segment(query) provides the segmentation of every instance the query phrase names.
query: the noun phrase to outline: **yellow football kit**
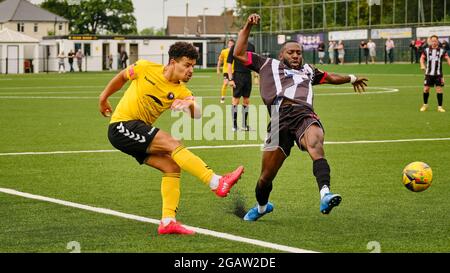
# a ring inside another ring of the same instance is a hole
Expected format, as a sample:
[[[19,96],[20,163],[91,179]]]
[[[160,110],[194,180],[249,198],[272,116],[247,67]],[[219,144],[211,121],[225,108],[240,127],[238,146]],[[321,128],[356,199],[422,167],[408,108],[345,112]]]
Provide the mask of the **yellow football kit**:
[[[175,99],[187,99],[192,98],[192,92],[182,83],[177,84],[169,82],[164,76],[163,72],[164,66],[144,60],[140,60],[126,68],[126,74],[131,83],[115,109],[110,122],[110,141],[116,148],[135,157],[139,163],[143,164],[149,155],[147,149],[156,133],[152,125],[165,110],[169,109]],[[209,185],[214,173],[201,159],[192,153],[182,145],[181,145],[170,154],[171,157],[180,168],[199,178],[204,184]],[[180,196],[180,173],[164,173],[161,184],[161,193],[163,201],[162,212],[162,218],[175,218]],[[133,121],[142,121],[149,126],[142,126]]]
[[[228,65],[227,60],[230,50],[230,48],[226,48],[222,50],[220,54],[220,58],[223,60],[222,73],[228,73]],[[234,61],[232,64],[232,72],[234,72]]]
[[[140,60],[134,64],[126,67],[126,74],[129,80],[131,80],[131,84],[124,94],[113,113],[110,123],[133,120],[140,120],[148,124],[153,124],[156,120],[165,110],[170,109],[171,105],[175,99],[184,99],[192,97],[192,92],[182,83],[177,84],[170,82],[164,77],[163,73],[164,65],[153,63],[146,60]]]

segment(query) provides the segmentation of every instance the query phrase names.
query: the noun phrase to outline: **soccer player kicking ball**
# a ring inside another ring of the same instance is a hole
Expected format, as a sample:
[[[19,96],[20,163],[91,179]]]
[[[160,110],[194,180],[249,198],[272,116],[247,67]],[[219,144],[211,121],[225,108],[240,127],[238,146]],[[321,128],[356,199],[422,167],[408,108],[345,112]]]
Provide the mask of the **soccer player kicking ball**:
[[[180,197],[180,175],[181,169],[186,171],[198,178],[220,197],[225,197],[244,171],[242,165],[230,173],[223,176],[217,175],[200,159],[169,134],[151,125],[166,110],[189,112],[192,118],[201,118],[201,111],[196,104],[191,92],[184,84],[191,79],[198,54],[196,49],[192,44],[184,42],[177,42],[169,48],[169,62],[165,66],[144,60],[140,60],[117,74],[108,84],[99,97],[99,110],[105,117],[110,115],[112,111],[108,98],[122,87],[130,79],[131,84],[124,94],[112,115],[109,127],[108,137],[112,145],[119,150],[134,157],[141,164],[145,164],[161,171],[162,175],[161,190],[163,207],[162,208],[162,219],[158,229],[158,234],[194,234],[193,230],[188,230],[175,219]]]
[[[368,79],[352,75],[344,76],[324,72],[308,64],[303,64],[301,45],[294,41],[288,41],[282,47],[279,54],[279,60],[263,57],[245,50],[252,26],[257,25],[260,19],[259,15],[251,14],[240,33],[234,51],[234,57],[256,72],[260,74],[260,93],[264,102],[271,110],[271,119],[262,159],[262,170],[255,191],[258,204],[247,212],[243,219],[249,221],[255,221],[264,215],[273,211],[274,207],[272,203],[268,202],[270,193],[272,189],[272,182],[295,142],[301,150],[306,150],[313,161],[313,172],[318,184],[321,198],[320,203],[320,213],[329,214],[333,207],[338,206],[342,199],[339,194],[330,193],[330,167],[325,158],[323,146],[324,140],[324,133],[322,125],[313,109],[313,91],[312,86],[318,84],[337,84],[352,83],[356,93],[363,91]]]
[[[450,66],[450,59],[445,49],[439,47],[439,41],[437,35],[430,36],[430,47],[426,48],[422,54],[420,60],[420,66],[422,70],[425,70],[425,77],[423,93],[423,101],[424,103],[420,110],[422,113],[428,109],[428,103],[429,93],[430,87],[436,86],[435,89],[436,89],[438,105],[437,112],[445,112],[445,109],[442,107],[443,103],[443,92],[444,80],[442,71],[442,67],[443,59],[445,59]]]

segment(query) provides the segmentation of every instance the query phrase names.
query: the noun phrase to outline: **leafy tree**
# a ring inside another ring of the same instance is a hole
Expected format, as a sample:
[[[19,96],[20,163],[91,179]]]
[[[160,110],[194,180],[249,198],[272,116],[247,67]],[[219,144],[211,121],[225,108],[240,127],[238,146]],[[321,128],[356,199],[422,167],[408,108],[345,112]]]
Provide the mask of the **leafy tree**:
[[[133,14],[134,10],[133,4],[131,0],[82,0],[78,1],[62,0],[46,0],[41,5],[41,7],[61,16],[69,20],[70,29],[72,33],[81,34],[96,34],[103,33],[126,34],[137,33],[136,20]]]
[[[364,0],[351,0],[345,1],[321,0],[237,0],[237,16],[243,20],[247,18],[250,13],[259,13],[262,17],[260,30],[264,32],[284,32],[313,29],[341,29],[348,28],[384,26],[394,24],[397,26],[405,26],[431,24],[435,24],[441,22],[450,22],[447,18],[450,8],[450,1],[438,0],[379,0],[380,5],[376,5],[377,1],[372,1],[374,5],[369,5],[370,1]],[[420,6],[424,7],[421,13]],[[443,14],[445,9],[448,14]],[[448,5],[444,10],[444,4]]]

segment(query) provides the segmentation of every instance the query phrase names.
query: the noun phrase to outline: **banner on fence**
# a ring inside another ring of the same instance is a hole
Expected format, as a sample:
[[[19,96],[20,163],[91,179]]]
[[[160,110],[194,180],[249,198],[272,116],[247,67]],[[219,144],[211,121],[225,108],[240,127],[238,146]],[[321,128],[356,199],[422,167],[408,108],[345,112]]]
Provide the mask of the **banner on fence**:
[[[418,27],[416,30],[416,36],[419,37],[423,38],[425,37],[429,37],[433,35],[436,35],[440,37],[443,36],[450,36],[450,26],[441,26],[437,27]]]
[[[316,34],[299,34],[296,36],[296,40],[301,44],[303,45],[303,49],[304,51],[316,49],[320,43],[324,41],[324,33],[320,33]]]
[[[394,29],[372,29],[371,32],[371,38],[374,39],[383,39],[392,38],[390,39],[397,38],[411,38],[412,36],[412,29],[410,28],[396,28]]]
[[[342,31],[332,31],[328,33],[328,39],[331,40],[336,41],[343,40],[364,40],[368,38],[368,32],[365,28],[364,30],[360,30]]]

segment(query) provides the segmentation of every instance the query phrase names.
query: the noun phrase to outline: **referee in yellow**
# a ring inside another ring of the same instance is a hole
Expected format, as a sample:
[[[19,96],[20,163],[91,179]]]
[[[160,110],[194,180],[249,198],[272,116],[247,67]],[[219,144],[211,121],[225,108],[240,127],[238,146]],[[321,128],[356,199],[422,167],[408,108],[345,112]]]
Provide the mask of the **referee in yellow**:
[[[223,176],[216,175],[212,169],[168,133],[151,126],[163,112],[169,109],[173,111],[183,111],[190,114],[192,118],[201,118],[201,110],[196,104],[191,91],[184,84],[191,79],[198,55],[196,48],[191,43],[177,42],[169,47],[169,62],[165,65],[153,63],[145,60],[141,60],[121,71],[109,82],[99,97],[99,109],[102,115],[106,117],[111,116],[108,133],[108,137],[112,145],[119,150],[134,157],[141,164],[145,164],[161,171],[162,175],[161,190],[163,207],[161,223],[158,228],[158,234],[195,234],[192,230],[186,228],[176,221],[176,213],[180,197],[180,176],[181,170],[186,171],[198,178],[220,197],[226,197],[243,172],[243,166],[238,167],[235,171]],[[107,99],[118,90],[128,81],[132,81],[113,113],[111,105]]]

